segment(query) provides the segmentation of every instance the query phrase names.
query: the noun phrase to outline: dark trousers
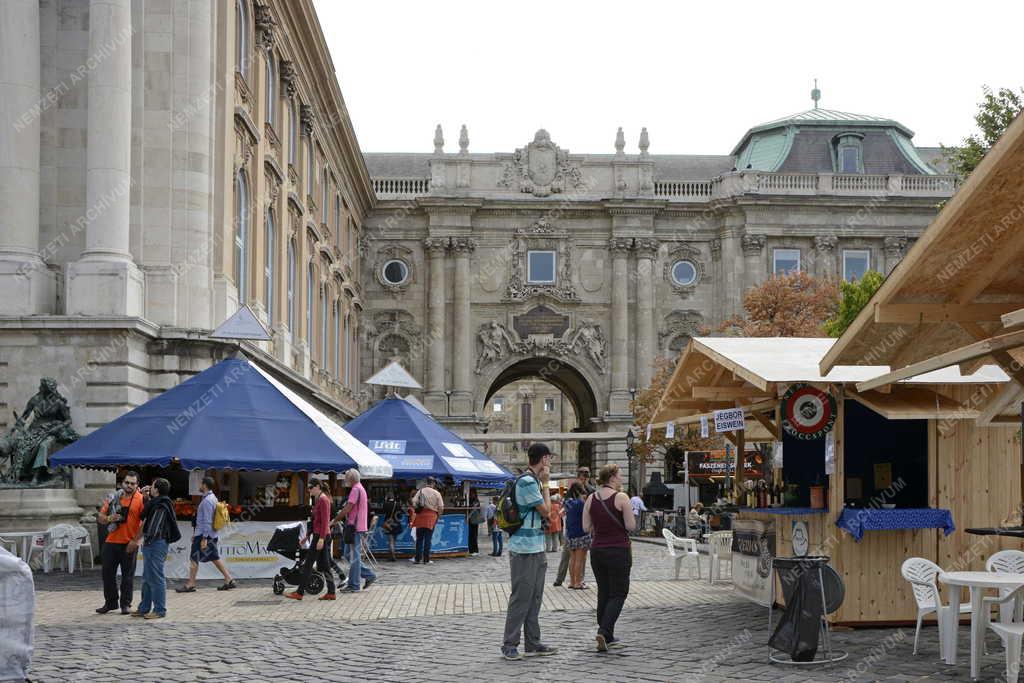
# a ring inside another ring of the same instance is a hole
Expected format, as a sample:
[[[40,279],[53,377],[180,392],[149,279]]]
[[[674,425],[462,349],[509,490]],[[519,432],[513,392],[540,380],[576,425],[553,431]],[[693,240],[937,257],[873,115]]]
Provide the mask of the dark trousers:
[[[102,577],[105,603],[106,608],[114,609],[118,607],[127,608],[132,605],[133,591],[133,580],[136,564],[136,552],[129,553],[126,548],[128,544],[116,543],[104,543],[101,552]],[[120,566],[121,571],[120,596],[117,583],[117,570]]]
[[[324,575],[327,583],[327,593],[335,594],[335,586],[333,574],[331,570],[331,559],[330,555],[331,541],[330,536],[326,536],[323,548],[319,551],[315,550],[320,538],[314,533],[311,537],[310,546],[305,556],[301,583],[296,591],[300,594],[304,594],[306,586],[312,574],[313,566],[315,561],[318,570]]]
[[[469,524],[468,553],[479,553],[478,541],[479,529],[479,524]]]
[[[597,582],[597,610],[598,632],[607,639],[614,638],[614,629],[629,591],[629,579],[632,562],[630,548],[591,548],[591,567]]]
[[[418,527],[416,530],[416,543],[415,560],[424,563],[429,562],[430,558],[430,553],[433,529]]]

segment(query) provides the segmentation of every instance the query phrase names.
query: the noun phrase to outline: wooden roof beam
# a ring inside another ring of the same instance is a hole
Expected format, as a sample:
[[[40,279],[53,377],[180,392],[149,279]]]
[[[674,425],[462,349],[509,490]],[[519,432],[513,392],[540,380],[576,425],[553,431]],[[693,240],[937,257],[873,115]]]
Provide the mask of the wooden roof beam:
[[[774,397],[764,393],[760,390],[756,388],[748,386],[733,387],[697,386],[692,386],[691,391],[694,398],[725,400],[747,399],[758,400],[766,400]]]
[[[1021,304],[1014,303],[924,304],[910,304],[902,303],[892,304],[880,303],[875,305],[874,322],[879,323],[904,324],[939,323],[950,322],[998,322],[1002,316],[1016,310]]]
[[[1024,308],[1021,308],[1014,311],[1001,315],[1001,320],[1004,327],[1008,328],[1020,325],[1024,325]]]
[[[781,440],[780,432],[777,425],[772,422],[767,416],[760,412],[754,412],[753,416],[777,441]]]

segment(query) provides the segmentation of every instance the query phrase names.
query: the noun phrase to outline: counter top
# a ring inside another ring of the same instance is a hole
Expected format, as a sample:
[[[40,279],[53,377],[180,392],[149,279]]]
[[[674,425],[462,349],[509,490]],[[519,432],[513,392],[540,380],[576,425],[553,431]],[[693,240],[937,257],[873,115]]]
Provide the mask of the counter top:
[[[760,514],[783,515],[806,515],[827,514],[830,510],[823,508],[795,507],[770,507],[768,508],[741,508],[739,512],[751,512]]]

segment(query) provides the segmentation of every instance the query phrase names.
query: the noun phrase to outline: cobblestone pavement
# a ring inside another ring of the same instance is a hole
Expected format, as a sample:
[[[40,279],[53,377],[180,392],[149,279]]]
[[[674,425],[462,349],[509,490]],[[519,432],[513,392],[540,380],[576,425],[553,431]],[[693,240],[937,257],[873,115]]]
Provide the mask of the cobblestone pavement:
[[[703,683],[741,683],[751,681],[969,681],[967,628],[960,628],[960,664],[952,668],[938,662],[936,628],[924,628],[919,656],[912,656],[913,629],[842,630],[834,633],[835,646],[850,651],[849,659],[829,669],[810,669],[767,664],[767,611],[734,597],[730,586],[687,580],[670,582],[663,549],[636,545],[633,589],[617,631],[627,645],[603,654],[594,652],[594,592],[547,587],[541,621],[545,641],[560,648],[556,656],[508,663],[499,657],[507,585],[507,559],[481,558],[442,560],[425,567],[402,563],[383,563],[380,583],[363,594],[342,596],[334,603],[287,601],[270,593],[269,580],[249,580],[233,592],[216,592],[211,582],[196,594],[169,594],[169,619],[150,622],[114,615],[99,617],[91,611],[99,604],[98,576],[93,572],[72,576],[56,574],[37,577],[38,606],[33,681],[309,681],[347,681],[356,678],[385,681],[518,680],[561,679],[600,681],[699,681]],[[1002,647],[991,635],[982,678],[993,681],[1002,675]],[[549,575],[553,575],[557,554],[549,555]]]

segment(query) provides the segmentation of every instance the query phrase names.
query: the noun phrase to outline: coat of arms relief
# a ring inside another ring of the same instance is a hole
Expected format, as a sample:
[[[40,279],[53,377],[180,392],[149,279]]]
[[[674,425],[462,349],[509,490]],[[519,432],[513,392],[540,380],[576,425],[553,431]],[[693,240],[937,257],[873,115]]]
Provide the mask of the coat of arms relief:
[[[512,188],[518,187],[521,192],[532,194],[537,197],[543,197],[562,192],[569,186],[574,188],[583,184],[582,175],[578,167],[569,161],[567,150],[563,150],[553,143],[547,130],[541,129],[536,132],[533,142],[515,151],[512,161],[504,164],[498,186]]]

